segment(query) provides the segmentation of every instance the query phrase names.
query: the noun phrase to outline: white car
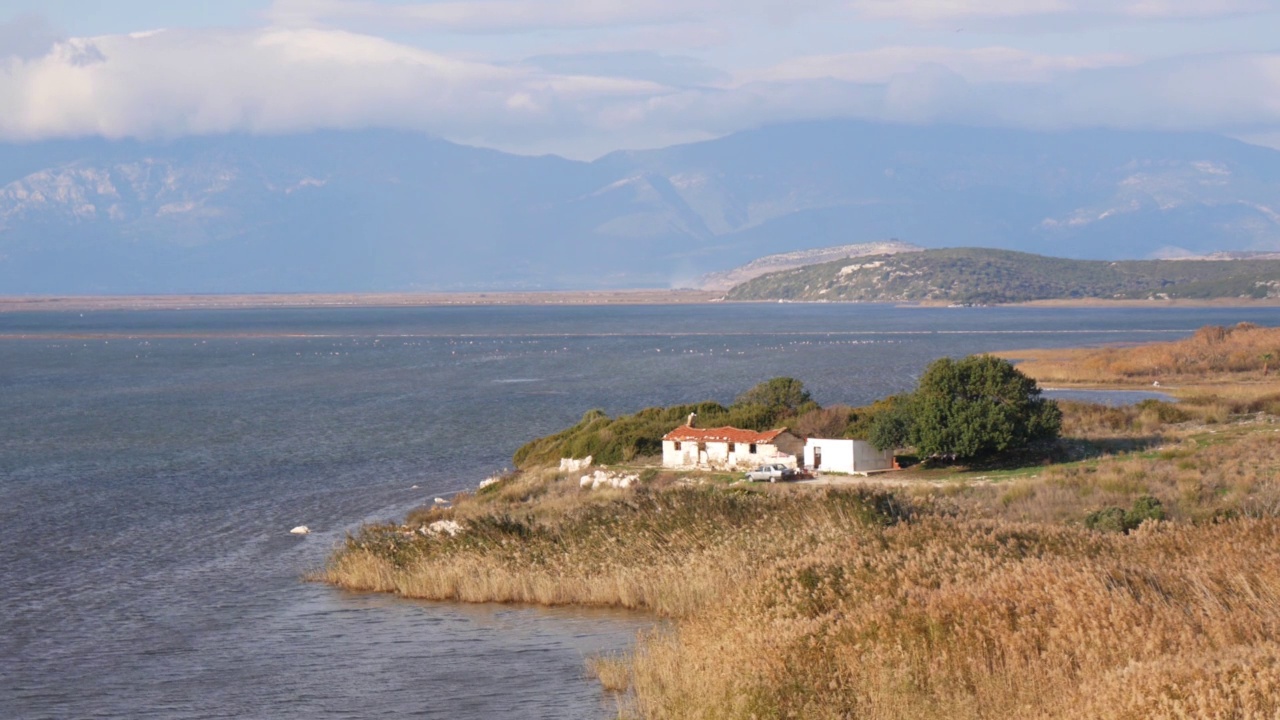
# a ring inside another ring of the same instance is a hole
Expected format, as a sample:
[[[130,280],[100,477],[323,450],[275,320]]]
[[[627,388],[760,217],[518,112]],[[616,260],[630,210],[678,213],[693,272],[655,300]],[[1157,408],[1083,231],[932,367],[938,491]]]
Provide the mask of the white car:
[[[746,473],[746,479],[749,481],[763,481],[776,482],[780,480],[791,480],[795,478],[797,474],[795,470],[782,464],[771,464],[760,466]]]

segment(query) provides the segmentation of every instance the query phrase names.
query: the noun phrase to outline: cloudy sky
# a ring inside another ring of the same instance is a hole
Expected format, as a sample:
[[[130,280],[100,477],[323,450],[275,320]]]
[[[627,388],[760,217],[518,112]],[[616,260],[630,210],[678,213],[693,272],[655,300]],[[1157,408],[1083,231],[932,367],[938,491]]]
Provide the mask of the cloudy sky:
[[[910,123],[942,122],[1028,128],[1106,127],[1211,131],[1280,147],[1280,0],[590,0],[220,0],[216,3],[155,0],[0,0],[0,140],[94,135],[151,138],[230,132],[284,133],[320,127],[393,127],[425,130],[453,140],[525,153],[551,152],[586,159],[617,148],[651,147],[712,137],[760,124],[806,118],[848,117]]]

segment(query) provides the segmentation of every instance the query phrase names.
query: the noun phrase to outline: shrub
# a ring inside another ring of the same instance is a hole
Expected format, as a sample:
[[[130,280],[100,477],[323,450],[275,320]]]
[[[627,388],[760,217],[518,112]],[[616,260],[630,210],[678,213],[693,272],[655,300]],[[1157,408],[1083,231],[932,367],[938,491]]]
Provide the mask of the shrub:
[[[1136,404],[1136,408],[1142,415],[1150,417],[1162,424],[1174,424],[1184,422],[1191,418],[1190,414],[1181,408],[1174,404],[1154,399],[1146,399]]]
[[[907,445],[910,441],[912,421],[911,395],[896,395],[879,402],[871,407],[872,412],[852,424],[845,435],[857,438],[861,436],[880,450],[889,450]]]
[[[849,424],[853,412],[852,408],[842,405],[838,405],[830,407],[811,410],[796,418],[790,428],[798,435],[802,437],[838,438],[843,436]]]
[[[563,457],[583,458],[591,455],[600,464],[612,464],[627,461],[637,456],[661,453],[661,438],[673,428],[684,422],[690,413],[696,413],[704,423],[730,424],[730,420],[741,422],[750,429],[764,429],[750,423],[755,416],[747,409],[733,412],[714,402],[696,404],[650,408],[614,419],[599,410],[588,411],[577,424],[558,433],[531,441],[517,450],[513,459],[518,468],[555,464]]]
[[[1084,523],[1087,528],[1100,531],[1128,533],[1142,525],[1146,520],[1162,520],[1166,518],[1162,503],[1155,497],[1146,494],[1136,499],[1129,510],[1114,506],[1093,512],[1086,516]]]
[[[639,456],[661,454],[663,436],[686,421],[691,413],[696,414],[698,427],[731,426],[744,429],[762,431],[776,428],[788,418],[822,411],[797,379],[781,377],[761,383],[739,396],[735,404],[727,408],[714,402],[647,408],[633,414],[611,418],[599,409],[588,411],[577,424],[558,433],[529,442],[517,450],[513,460],[519,469],[554,464],[561,458],[584,458],[591,455],[600,464],[614,464],[629,461]]]
[[[1089,513],[1085,518],[1084,523],[1086,528],[1104,532],[1128,532],[1129,529],[1126,524],[1126,513],[1123,508],[1114,506]]]
[[[877,400],[870,405],[852,409],[848,423],[843,434],[844,438],[870,440],[876,417],[886,413],[892,413],[900,409],[899,405],[909,396],[905,395],[895,395]]]

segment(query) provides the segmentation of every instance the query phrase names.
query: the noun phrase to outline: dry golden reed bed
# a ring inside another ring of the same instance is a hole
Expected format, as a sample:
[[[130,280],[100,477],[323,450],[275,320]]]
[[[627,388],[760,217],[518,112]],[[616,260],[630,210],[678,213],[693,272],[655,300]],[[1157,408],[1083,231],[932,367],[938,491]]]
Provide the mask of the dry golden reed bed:
[[[635,653],[633,677],[639,714],[663,718],[1030,718],[1275,717],[1280,710],[1280,647],[1274,642],[1280,625],[1280,528],[1275,521],[1235,521],[1212,528],[1157,524],[1126,536],[1039,525],[932,518],[879,531],[843,532],[831,527],[810,546],[791,546],[797,554],[744,581],[741,588],[680,625],[676,634],[652,636]]]
[[[1252,419],[1141,451],[1042,468],[998,482],[963,482],[891,494],[881,490],[669,485],[661,475],[640,489],[587,492],[552,471],[525,473],[450,509],[419,512],[407,524],[367,528],[333,558],[322,579],[343,587],[438,599],[622,606],[677,619],[672,631],[655,631],[626,656],[597,658],[590,664],[607,688],[628,690],[624,714],[649,718],[1273,718],[1280,707],[1280,438],[1274,418]],[[1080,524],[1086,512],[1146,495],[1160,497],[1172,518],[1126,534],[1089,531]],[[448,517],[467,528],[456,537],[426,537],[417,529]]]
[[[1280,328],[1266,328],[1243,323],[1232,327],[1209,326],[1182,340],[1125,347],[1017,351],[1001,354],[1021,359],[1018,368],[1041,383],[1103,384],[1159,382],[1166,385],[1195,383],[1232,384],[1269,382],[1280,364]]]
[[[1270,368],[1250,367],[1212,378],[1196,368],[1236,354],[1261,354],[1275,333],[1238,328],[1203,334],[1174,348],[1108,356],[1112,370],[1139,357],[1182,357],[1182,376],[1211,380],[1187,402],[1111,409],[1078,403],[1064,403],[1064,438],[1057,447],[987,467],[912,471],[873,487],[730,486],[725,478],[646,471],[638,488],[589,491],[552,469],[523,472],[445,508],[423,509],[399,524],[371,526],[349,539],[318,577],[341,587],[434,599],[618,606],[675,619],[624,654],[593,658],[587,663],[606,689],[620,691],[621,716],[648,718],[902,718],[907,719],[996,718],[1280,718],[1280,432]],[[1146,521],[1128,534],[1087,529],[1086,519],[1100,512],[1157,504],[1167,519]],[[428,532],[439,521],[457,522],[463,531],[455,536]]]

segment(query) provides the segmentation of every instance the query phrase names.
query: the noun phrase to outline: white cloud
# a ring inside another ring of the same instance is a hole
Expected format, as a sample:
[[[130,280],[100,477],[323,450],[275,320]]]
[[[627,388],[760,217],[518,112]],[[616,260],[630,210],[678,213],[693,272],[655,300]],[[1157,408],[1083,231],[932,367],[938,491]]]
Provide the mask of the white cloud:
[[[973,81],[943,65],[927,64],[885,78],[877,76],[862,82],[822,77],[753,82],[720,91],[689,90],[653,98],[623,100],[607,105],[608,121],[645,133],[683,129],[692,137],[721,134],[761,124],[807,119],[848,117],[868,120],[922,124],[937,123],[1048,130],[1100,127],[1141,130],[1199,131],[1272,138],[1280,123],[1280,55],[1233,54],[1059,73],[1042,82]]]
[[[687,12],[663,3],[629,3],[622,0],[596,0],[591,3],[576,3],[558,0],[496,0],[454,1],[391,5],[365,0],[277,0],[268,15],[275,23],[289,26],[338,25],[348,24],[409,27],[464,32],[499,32],[515,29],[599,27],[620,24],[640,24],[675,21],[687,17]]]
[[[449,135],[481,127],[494,136],[505,130],[517,135],[529,126],[556,119],[541,116],[558,103],[660,93],[663,87],[645,81],[550,74],[447,57],[370,36],[338,31],[306,29],[267,29],[255,31],[178,31],[69,40],[58,44],[42,58],[0,60],[0,136],[13,139],[82,135],[160,137],[229,132],[285,132],[314,127],[357,127],[373,125],[413,128]]]
[[[787,23],[816,9],[841,7],[843,0],[590,0],[445,0],[391,4],[374,0],[275,0],[266,16],[274,23],[287,26],[324,26],[432,30],[462,33],[495,33],[550,29],[571,29],[650,26],[759,16],[774,24]]]
[[[1267,12],[1275,9],[1268,0],[850,0],[850,7],[866,16],[879,19],[897,19],[925,23],[950,22],[965,20],[1048,18],[1058,18],[1076,16],[1141,20],[1214,18],[1244,13]]]
[[[1043,82],[1074,71],[1135,64],[1138,60],[1123,54],[1067,55],[1046,55],[1009,47],[990,47],[971,49],[940,47],[916,47],[895,46],[845,54],[796,57],[760,72],[744,75],[739,79],[779,82],[825,78],[860,83],[884,83],[901,74],[914,72],[931,65],[942,66],[971,82]]]
[[[632,64],[654,58],[622,56],[621,70],[591,72],[601,57],[533,61],[506,65],[459,58],[348,31],[279,27],[255,30],[168,31],[64,40],[39,57],[0,59],[0,140],[87,135],[148,138],[232,132],[283,133],[315,128],[393,127],[428,131],[450,139],[519,151],[551,151],[581,157],[624,147],[644,147],[706,138],[771,122],[837,117],[917,123],[940,122],[1031,128],[1113,127],[1209,131],[1272,138],[1280,126],[1280,54],[1224,54],[1142,62],[1120,55],[1053,55],[1003,47],[962,50],[939,47],[891,47],[845,54],[795,58],[727,84],[680,82],[681,74],[659,63],[636,73]]]
[[[693,57],[664,55],[652,52],[632,51],[588,52],[581,52],[544,54],[525,58],[521,63],[550,73],[604,75],[609,77],[640,79],[671,86],[706,85],[724,84],[732,78],[729,74],[716,69]]]

